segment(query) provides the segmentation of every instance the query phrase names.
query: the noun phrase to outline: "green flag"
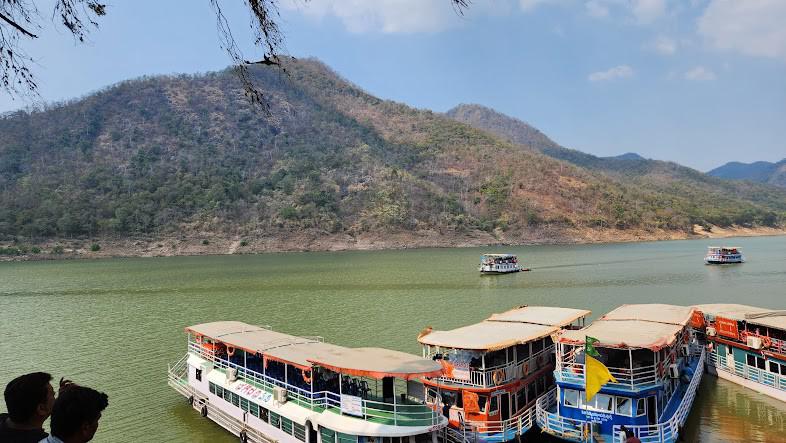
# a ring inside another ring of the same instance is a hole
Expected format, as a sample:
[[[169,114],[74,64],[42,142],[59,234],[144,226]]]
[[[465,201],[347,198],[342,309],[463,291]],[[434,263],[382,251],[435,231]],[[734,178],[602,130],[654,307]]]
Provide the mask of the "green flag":
[[[600,340],[597,339],[592,337],[586,336],[585,343],[585,351],[586,355],[589,355],[598,358],[600,357],[600,355],[595,348],[594,345],[596,343]]]

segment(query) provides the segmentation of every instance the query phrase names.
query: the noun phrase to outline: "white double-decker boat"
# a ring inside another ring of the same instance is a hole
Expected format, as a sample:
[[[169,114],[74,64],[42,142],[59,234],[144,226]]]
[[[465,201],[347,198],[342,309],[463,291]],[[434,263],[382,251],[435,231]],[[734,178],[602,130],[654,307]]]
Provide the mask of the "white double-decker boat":
[[[725,264],[744,263],[744,258],[739,247],[732,247],[724,246],[722,247],[710,246],[704,260],[705,264]]]
[[[518,261],[518,257],[513,254],[482,254],[480,261],[479,270],[481,274],[503,274],[517,272],[523,270]]]
[[[193,408],[240,438],[242,442],[288,443],[436,443],[439,432],[447,426],[447,419],[425,404],[421,377],[439,377],[444,370],[438,362],[401,352],[378,348],[348,348],[326,343],[319,337],[298,337],[235,321],[220,321],[188,327],[188,350],[185,356],[169,368],[169,385],[188,399]]]

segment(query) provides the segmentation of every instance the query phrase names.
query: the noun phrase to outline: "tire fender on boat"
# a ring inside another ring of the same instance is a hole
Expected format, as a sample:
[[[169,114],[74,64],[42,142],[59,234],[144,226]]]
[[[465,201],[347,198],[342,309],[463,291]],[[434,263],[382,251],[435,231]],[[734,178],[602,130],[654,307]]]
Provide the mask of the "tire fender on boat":
[[[207,417],[208,413],[208,410],[206,405],[203,405],[200,411],[201,416],[203,417]]]
[[[246,430],[241,430],[239,434],[239,439],[241,443],[247,443],[248,441],[248,436]]]
[[[496,369],[492,374],[492,381],[493,381],[495,385],[500,385],[504,380],[504,375],[505,377],[504,370],[502,369]]]
[[[193,405],[194,401],[194,397],[192,394],[190,397],[189,395],[188,401],[190,405]]]

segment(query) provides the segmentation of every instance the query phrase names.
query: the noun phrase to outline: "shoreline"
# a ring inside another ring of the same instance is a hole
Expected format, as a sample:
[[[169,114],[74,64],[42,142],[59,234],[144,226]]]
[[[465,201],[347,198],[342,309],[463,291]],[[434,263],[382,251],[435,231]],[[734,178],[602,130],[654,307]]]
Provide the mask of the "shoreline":
[[[711,227],[709,232],[698,225],[694,225],[692,234],[680,231],[650,230],[583,229],[553,230],[535,229],[515,237],[503,232],[470,231],[466,233],[427,231],[369,234],[354,236],[347,234],[327,234],[311,232],[270,236],[246,236],[206,233],[189,237],[163,237],[68,239],[51,239],[37,243],[24,244],[2,243],[0,248],[25,248],[29,251],[34,245],[42,250],[38,253],[25,252],[18,255],[0,255],[0,262],[117,258],[195,256],[263,254],[262,253],[396,250],[426,248],[443,248],[546,245],[570,245],[706,239],[737,237],[777,236],[786,235],[786,228]],[[99,250],[91,250],[92,245],[99,245]],[[52,252],[58,247],[63,252]]]

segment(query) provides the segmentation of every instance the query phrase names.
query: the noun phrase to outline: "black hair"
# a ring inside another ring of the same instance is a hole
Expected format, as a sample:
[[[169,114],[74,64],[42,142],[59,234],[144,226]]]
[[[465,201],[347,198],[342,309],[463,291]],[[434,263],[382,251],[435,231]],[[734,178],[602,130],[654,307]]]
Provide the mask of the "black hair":
[[[61,439],[66,439],[77,433],[83,424],[92,422],[98,419],[101,413],[108,405],[108,396],[91,388],[73,385],[61,392],[55,402],[51,417],[51,434]]]
[[[9,382],[4,391],[4,397],[9,416],[15,423],[23,423],[32,418],[36,411],[37,406],[47,401],[48,393],[47,386],[52,378],[49,373],[41,372],[36,372],[20,376]]]

